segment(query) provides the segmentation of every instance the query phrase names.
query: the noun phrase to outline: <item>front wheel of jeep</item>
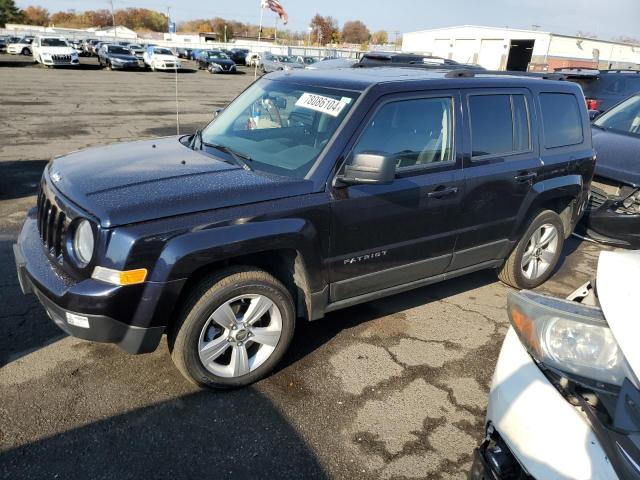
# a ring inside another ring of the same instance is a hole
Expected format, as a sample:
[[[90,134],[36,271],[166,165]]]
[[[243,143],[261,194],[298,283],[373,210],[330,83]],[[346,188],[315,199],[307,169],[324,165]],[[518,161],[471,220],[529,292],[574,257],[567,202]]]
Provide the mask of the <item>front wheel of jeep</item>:
[[[197,385],[217,389],[227,389],[245,386],[255,382],[269,374],[283,357],[292,339],[295,326],[295,311],[293,299],[283,284],[266,272],[248,267],[239,267],[226,270],[206,278],[197,285],[185,302],[175,326],[169,335],[169,346],[174,363],[184,376]]]
[[[518,242],[503,266],[498,272],[498,276],[501,281],[515,288],[522,289],[530,289],[540,286],[553,274],[561,256],[565,238],[563,222],[556,212],[549,210],[542,210],[534,217],[527,230]]]

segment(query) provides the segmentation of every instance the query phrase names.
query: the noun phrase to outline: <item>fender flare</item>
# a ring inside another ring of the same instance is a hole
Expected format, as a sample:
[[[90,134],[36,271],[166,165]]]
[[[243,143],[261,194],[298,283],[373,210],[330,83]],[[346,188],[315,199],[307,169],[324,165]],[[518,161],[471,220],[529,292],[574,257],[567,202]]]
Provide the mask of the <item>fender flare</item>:
[[[574,207],[581,204],[585,195],[584,183],[582,175],[575,174],[558,177],[548,179],[535,183],[523,202],[518,214],[518,218],[511,239],[517,241],[528,227],[529,221],[534,213],[541,208],[542,205],[552,200],[563,198],[572,198],[576,201],[570,217],[570,221],[573,225],[577,209]]]
[[[312,292],[323,288],[324,279],[322,275],[306,275],[306,272],[323,272],[320,249],[317,243],[319,235],[314,225],[306,220],[294,218],[270,220],[248,223],[236,223],[231,225],[188,232],[173,238],[164,247],[151,273],[149,281],[164,282],[187,279],[197,270],[208,265],[248,255],[260,254],[283,249],[296,251],[303,263],[308,288]]]

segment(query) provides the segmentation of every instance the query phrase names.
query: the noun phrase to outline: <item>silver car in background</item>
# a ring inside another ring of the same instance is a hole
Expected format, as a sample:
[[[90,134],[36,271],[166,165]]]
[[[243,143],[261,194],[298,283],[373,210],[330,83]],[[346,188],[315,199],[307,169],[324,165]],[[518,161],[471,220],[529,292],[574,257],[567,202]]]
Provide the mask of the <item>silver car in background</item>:
[[[303,69],[305,65],[296,61],[292,57],[281,55],[277,55],[266,53],[261,57],[261,68],[264,74],[276,71],[298,69]]]

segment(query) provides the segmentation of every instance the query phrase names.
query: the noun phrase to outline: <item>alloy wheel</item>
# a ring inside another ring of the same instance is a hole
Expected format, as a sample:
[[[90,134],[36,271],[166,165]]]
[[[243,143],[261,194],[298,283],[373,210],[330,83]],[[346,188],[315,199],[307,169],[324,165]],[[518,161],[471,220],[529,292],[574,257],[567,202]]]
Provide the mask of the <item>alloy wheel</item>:
[[[233,378],[248,374],[256,369],[266,361],[274,351],[282,334],[282,316],[278,307],[268,297],[258,294],[244,294],[227,301],[215,310],[206,321],[201,331],[198,346],[198,352],[201,363],[210,372],[219,377]]]
[[[524,277],[530,280],[534,280],[542,276],[554,263],[559,243],[559,233],[556,227],[551,224],[544,224],[535,231],[529,240],[526,248],[522,256],[521,266]]]

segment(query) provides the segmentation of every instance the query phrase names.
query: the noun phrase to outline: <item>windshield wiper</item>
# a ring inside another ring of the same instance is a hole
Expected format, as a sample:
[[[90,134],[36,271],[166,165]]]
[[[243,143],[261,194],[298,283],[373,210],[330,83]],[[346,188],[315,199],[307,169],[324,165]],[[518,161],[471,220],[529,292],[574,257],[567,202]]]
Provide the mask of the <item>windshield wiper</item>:
[[[247,155],[240,153],[225,145],[208,143],[202,141],[201,132],[200,134],[200,141],[201,145],[217,149],[229,155],[234,159],[235,163],[241,167],[245,170],[249,171],[253,171],[252,167],[247,163],[253,160]]]

